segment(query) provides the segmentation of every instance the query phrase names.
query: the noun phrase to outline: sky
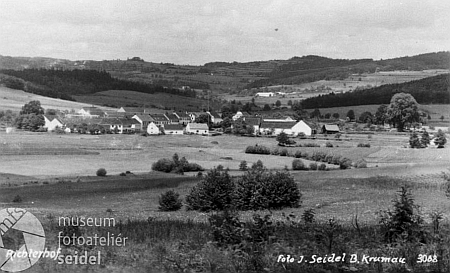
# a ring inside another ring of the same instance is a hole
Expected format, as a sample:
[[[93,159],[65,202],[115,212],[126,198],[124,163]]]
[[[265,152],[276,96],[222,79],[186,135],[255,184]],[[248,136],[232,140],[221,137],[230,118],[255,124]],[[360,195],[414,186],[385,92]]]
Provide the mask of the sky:
[[[0,56],[50,57],[73,60],[107,60],[140,57],[147,61],[200,65],[212,61],[241,62],[290,58],[294,56],[315,55],[346,59],[364,58],[383,59],[433,52],[450,50],[450,0],[381,0],[373,1],[349,0],[202,0],[0,0]]]

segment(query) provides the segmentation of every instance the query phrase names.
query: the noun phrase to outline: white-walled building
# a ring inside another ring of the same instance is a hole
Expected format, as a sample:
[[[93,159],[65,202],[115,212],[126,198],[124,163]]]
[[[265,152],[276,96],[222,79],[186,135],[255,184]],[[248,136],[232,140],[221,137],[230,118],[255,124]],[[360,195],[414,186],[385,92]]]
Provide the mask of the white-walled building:
[[[185,131],[187,132],[185,133],[192,134],[207,135],[209,131],[207,124],[203,123],[189,123],[186,127]]]

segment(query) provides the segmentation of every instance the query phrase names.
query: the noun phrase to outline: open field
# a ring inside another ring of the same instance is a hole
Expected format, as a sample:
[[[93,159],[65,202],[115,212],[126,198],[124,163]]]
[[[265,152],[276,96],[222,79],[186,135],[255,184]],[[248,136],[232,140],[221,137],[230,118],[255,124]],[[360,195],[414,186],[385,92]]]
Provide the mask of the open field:
[[[200,111],[207,108],[208,104],[208,100],[203,100],[196,98],[186,97],[163,93],[149,94],[132,91],[116,90],[109,90],[96,93],[91,95],[77,96],[72,96],[78,101],[85,103],[90,103],[100,105],[113,105],[118,107],[129,105],[136,105],[143,107],[154,108],[155,112],[165,112],[165,109],[171,109],[189,111]],[[214,107],[211,101],[211,107]]]
[[[158,210],[158,197],[169,189],[174,189],[183,199],[200,179],[189,173],[181,175],[150,172],[151,164],[161,157],[170,157],[175,153],[208,169],[220,164],[231,169],[231,175],[238,176],[243,173],[237,170],[240,160],[246,160],[250,165],[260,159],[267,167],[279,169],[291,166],[292,157],[244,154],[245,146],[257,144],[266,146],[272,149],[278,147],[274,138],[225,136],[209,137],[188,135],[147,137],[136,135],[102,135],[98,136],[71,134],[63,135],[17,131],[11,135],[1,131],[0,136],[0,208],[17,207],[28,209],[43,223],[47,239],[46,248],[55,249],[58,245],[58,232],[66,229],[58,225],[58,217],[72,216],[87,217],[113,217],[118,224],[114,228],[88,227],[81,229],[84,236],[109,232],[120,233],[129,238],[129,245],[122,247],[96,247],[86,249],[92,252],[101,251],[102,266],[80,266],[60,265],[49,259],[41,259],[29,272],[164,272],[182,272],[184,267],[198,267],[196,258],[215,263],[233,263],[228,256],[209,243],[213,238],[208,222],[209,213],[182,210],[173,212],[162,212]],[[260,215],[270,213],[275,221],[286,222],[285,214],[292,214],[299,220],[306,209],[312,208],[318,221],[325,222],[333,217],[343,228],[332,251],[357,251],[360,246],[350,246],[344,250],[340,248],[356,236],[350,222],[357,216],[362,227],[371,231],[378,222],[376,211],[390,208],[398,188],[406,183],[410,185],[416,202],[420,206],[427,225],[431,225],[428,212],[443,211],[444,227],[450,218],[450,202],[441,189],[444,182],[441,172],[447,170],[450,157],[449,147],[442,149],[431,148],[416,150],[402,147],[409,141],[406,135],[374,134],[370,139],[365,135],[343,134],[342,141],[319,139],[295,139],[300,144],[315,142],[322,147],[288,147],[309,152],[316,150],[335,152],[354,159],[365,158],[368,162],[368,168],[344,170],[334,169],[327,171],[290,171],[302,192],[302,207],[272,211],[259,211]],[[304,248],[304,254],[331,253],[319,243]],[[285,251],[295,251],[270,248],[264,252],[267,257]],[[105,167],[108,172],[106,177],[94,176],[97,168]],[[247,221],[252,219],[253,211],[241,212],[241,219]],[[371,148],[355,148],[358,142],[371,143]],[[327,141],[333,142],[334,148],[323,147]],[[287,232],[278,235],[293,239],[296,233],[288,236]],[[22,202],[12,202],[15,196],[21,196]],[[284,272],[280,265],[272,264],[270,268],[279,268],[280,272]],[[202,272],[214,272],[212,266]],[[124,176],[117,175],[126,171],[132,172]],[[292,243],[288,241],[283,243],[284,248]],[[235,272],[229,269],[220,272]]]
[[[17,90],[4,87],[0,85],[0,111],[11,110],[15,112],[19,112],[23,105],[33,100],[38,100],[41,102],[41,106],[45,109],[72,110],[78,110],[84,107],[89,107],[93,104],[76,102],[58,99],[47,97],[25,92],[21,90]],[[106,110],[110,110],[112,108],[104,107],[99,107]]]

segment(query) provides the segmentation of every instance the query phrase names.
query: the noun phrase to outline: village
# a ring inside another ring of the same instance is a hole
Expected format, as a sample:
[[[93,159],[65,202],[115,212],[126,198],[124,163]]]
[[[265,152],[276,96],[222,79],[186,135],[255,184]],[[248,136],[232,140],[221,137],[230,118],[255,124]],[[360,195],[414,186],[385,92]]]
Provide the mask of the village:
[[[104,111],[97,107],[94,106],[90,107],[85,107],[72,114],[67,114],[63,117],[55,115],[44,115],[45,125],[42,127],[49,132],[62,131],[66,133],[85,133],[88,131],[92,134],[101,134],[110,133],[117,134],[180,135],[184,134],[211,135],[219,134],[223,133],[223,129],[219,126],[223,121],[221,115],[214,111],[196,112],[176,112],[163,114],[153,112],[149,109],[132,107],[122,107],[116,111]],[[303,136],[310,136],[319,132],[327,134],[340,132],[339,126],[335,124],[325,124],[318,130],[316,124],[302,120],[298,121],[289,116],[285,116],[277,118],[267,117],[260,115],[252,115],[246,112],[238,111],[232,118],[233,123],[239,120],[245,122],[246,126],[252,128],[246,131],[251,135],[277,136],[282,132],[292,137]],[[93,130],[87,130],[88,125]]]

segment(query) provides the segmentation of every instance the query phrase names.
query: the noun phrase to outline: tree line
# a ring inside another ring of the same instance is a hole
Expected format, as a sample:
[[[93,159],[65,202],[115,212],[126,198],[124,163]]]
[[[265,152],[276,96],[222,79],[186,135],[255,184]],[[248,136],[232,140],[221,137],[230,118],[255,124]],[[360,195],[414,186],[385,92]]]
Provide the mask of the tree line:
[[[17,78],[12,88],[21,89],[25,91],[47,96],[65,99],[71,99],[73,95],[91,94],[102,91],[113,90],[127,90],[140,92],[149,94],[160,93],[167,93],[189,97],[196,97],[195,90],[181,90],[172,88],[168,88],[158,85],[134,81],[125,80],[114,78],[108,73],[104,71],[86,70],[31,69],[25,69],[23,70],[0,70],[1,73]],[[20,79],[27,82],[20,84]]]
[[[379,104],[388,104],[393,95],[397,93],[409,93],[416,99],[418,103],[429,104],[446,104],[450,103],[450,74],[441,74],[441,75],[399,84],[390,84],[368,89],[338,94],[333,93],[316,97],[306,99],[301,102],[303,109],[325,108],[362,105]]]

